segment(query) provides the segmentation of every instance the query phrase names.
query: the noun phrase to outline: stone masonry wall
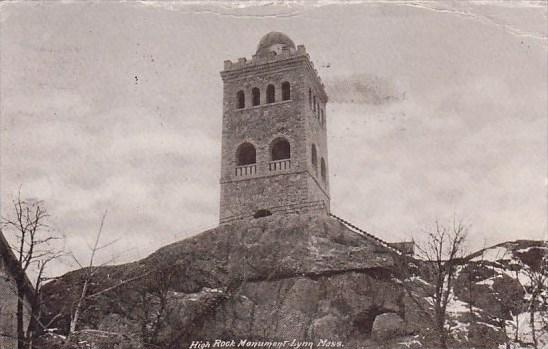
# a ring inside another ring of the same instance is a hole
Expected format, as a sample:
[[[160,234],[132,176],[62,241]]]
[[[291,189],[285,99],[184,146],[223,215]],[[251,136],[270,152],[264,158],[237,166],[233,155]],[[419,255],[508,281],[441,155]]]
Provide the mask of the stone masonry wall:
[[[0,256],[0,348],[6,348],[7,349],[16,348],[17,344],[16,335],[17,337],[17,319],[16,315],[17,303],[17,294],[15,280],[1,255]],[[25,325],[28,324],[28,317],[25,313]]]
[[[224,82],[222,162],[221,171],[221,199],[220,216],[221,220],[236,215],[252,215],[257,209],[311,202],[321,200],[329,208],[328,182],[321,181],[320,172],[320,160],[323,156],[327,162],[326,126],[321,126],[309,107],[308,90],[313,86],[319,97],[321,87],[306,55],[292,57],[286,57],[273,64],[264,64],[222,73]],[[271,142],[280,136],[289,141],[291,149],[290,166],[273,171],[269,165],[271,161]],[[236,171],[237,165],[236,153],[238,146],[246,141],[253,144],[256,150],[256,163],[245,176]],[[311,146],[313,142],[318,149],[318,171],[313,171],[311,163]],[[266,104],[266,90],[269,83],[275,86],[275,103]],[[282,82],[290,82],[291,99],[282,102]],[[252,106],[252,90],[255,86],[261,90],[260,106]],[[237,103],[237,94],[241,89],[245,93],[245,108],[239,109]],[[321,107],[325,109],[325,101]],[[316,175],[316,179],[308,178]]]
[[[2,258],[0,258],[0,348],[7,348],[16,347],[16,342],[15,338],[16,334],[16,290],[14,281],[8,273],[7,268]]]
[[[229,185],[224,185],[222,191],[222,205],[221,210],[226,214],[222,217],[239,216],[250,216],[258,210],[294,205],[307,201],[308,194],[307,189],[307,181],[308,175],[304,172],[294,174],[284,174],[234,182]]]
[[[322,93],[320,93],[314,83],[315,77],[310,73],[305,76],[305,83],[308,88],[306,92],[308,95],[308,89],[310,89],[312,97],[316,96],[316,101],[323,112],[323,123],[321,120],[318,112],[314,110],[313,102],[314,98],[312,98],[312,103],[309,102],[305,103],[305,117],[308,145],[307,149],[308,153],[308,164],[310,172],[316,178],[318,183],[325,192],[329,194],[329,165],[327,147],[327,138],[326,105],[327,101],[322,98]],[[312,144],[316,145],[317,155],[317,164],[315,169],[312,164]],[[326,176],[324,181],[321,176],[321,171],[320,167],[322,157],[325,161],[326,165]]]

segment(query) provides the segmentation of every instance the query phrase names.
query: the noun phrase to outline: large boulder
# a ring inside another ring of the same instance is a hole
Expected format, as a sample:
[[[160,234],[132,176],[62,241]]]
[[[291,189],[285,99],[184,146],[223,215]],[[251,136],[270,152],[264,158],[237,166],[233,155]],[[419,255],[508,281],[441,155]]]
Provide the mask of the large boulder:
[[[188,348],[193,341],[238,340],[302,341],[318,343],[327,339],[336,347],[340,344],[347,348],[435,348],[431,315],[431,298],[434,287],[422,273],[425,263],[402,256],[375,238],[358,234],[333,217],[324,214],[288,215],[269,216],[223,225],[160,249],[143,260],[123,265],[94,268],[86,299],[83,305],[78,330],[94,335],[85,340],[107,342],[133,349],[150,348]],[[479,267],[472,283],[460,272],[455,293],[457,305],[467,301],[486,309],[483,313],[504,318],[512,310],[498,309],[493,299],[506,292],[520,298],[521,289],[509,278]],[[67,274],[44,286],[45,322],[59,329],[59,334],[67,334],[71,313],[80,296],[87,270],[78,270]],[[466,331],[474,321],[484,323],[483,327],[469,330],[470,338],[493,337],[484,347],[501,343],[501,333],[485,318],[466,317],[467,310],[463,312],[451,315],[450,321]],[[458,339],[457,347],[467,348],[467,338]]]
[[[89,293],[98,295],[88,300],[79,327],[136,335],[147,321],[152,324],[154,319],[147,319],[147,314],[164,312],[163,325],[153,333],[148,333],[154,341],[168,347],[183,347],[193,340],[212,340],[218,338],[267,338],[273,340],[308,340],[317,341],[326,337],[347,342],[370,338],[375,317],[386,312],[404,314],[404,291],[393,279],[396,253],[376,240],[356,234],[334,218],[323,214],[277,215],[220,226],[193,237],[162,248],[140,262],[96,269]],[[45,286],[44,293],[49,317],[56,317],[53,325],[63,329],[68,327],[70,312],[79,296],[84,273],[77,270]]]
[[[381,341],[400,336],[405,335],[405,322],[398,314],[394,313],[386,313],[377,315],[373,323],[372,330],[372,337],[378,341]]]

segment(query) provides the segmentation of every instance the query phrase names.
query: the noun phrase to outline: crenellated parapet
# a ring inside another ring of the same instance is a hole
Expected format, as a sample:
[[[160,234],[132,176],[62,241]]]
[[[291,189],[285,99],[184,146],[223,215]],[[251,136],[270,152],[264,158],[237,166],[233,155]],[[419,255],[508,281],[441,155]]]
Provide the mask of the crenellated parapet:
[[[228,60],[224,60],[224,69],[221,73],[223,80],[228,80],[236,76],[240,78],[246,73],[253,74],[268,67],[275,69],[278,67],[285,68],[293,61],[296,63],[304,63],[308,69],[315,77],[324,102],[327,102],[327,95],[325,91],[325,86],[320,77],[318,71],[315,67],[313,62],[308,54],[304,45],[298,45],[296,49],[292,49],[288,47],[284,47],[278,51],[273,50],[254,54],[250,59],[245,57],[241,57],[234,61]]]
[[[296,50],[292,50],[288,48],[284,48],[279,52],[273,51],[269,51],[265,53],[261,54],[256,54],[249,60],[245,57],[237,58],[239,59],[235,61],[227,60],[224,61],[224,70],[230,70],[241,69],[245,67],[255,65],[259,65],[269,63],[279,60],[287,59],[296,56],[306,56],[309,58],[304,45],[299,45]]]

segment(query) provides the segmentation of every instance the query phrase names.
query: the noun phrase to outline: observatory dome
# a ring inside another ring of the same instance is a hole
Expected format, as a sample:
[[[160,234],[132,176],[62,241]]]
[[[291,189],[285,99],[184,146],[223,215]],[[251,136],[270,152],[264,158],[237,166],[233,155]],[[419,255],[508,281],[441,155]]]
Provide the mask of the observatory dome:
[[[263,36],[258,45],[257,49],[256,54],[261,56],[266,55],[270,52],[276,52],[276,54],[281,53],[284,49],[289,50],[292,54],[296,50],[294,42],[285,34],[280,32],[271,32]]]

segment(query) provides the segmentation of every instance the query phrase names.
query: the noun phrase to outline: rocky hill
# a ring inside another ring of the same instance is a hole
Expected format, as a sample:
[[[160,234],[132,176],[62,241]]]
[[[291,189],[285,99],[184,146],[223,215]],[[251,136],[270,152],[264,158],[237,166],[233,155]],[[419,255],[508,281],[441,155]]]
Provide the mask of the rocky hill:
[[[459,271],[459,276],[455,290],[455,297],[478,310],[474,312],[476,319],[480,318],[498,328],[502,340],[513,348],[527,348],[533,346],[533,330],[536,330],[537,348],[548,348],[548,243],[540,241],[518,240],[503,243],[478,251],[469,256],[467,263]],[[531,318],[531,306],[536,310],[535,319]]]
[[[162,248],[143,260],[129,264],[94,269],[76,334],[70,341],[74,348],[189,348],[193,341],[212,344],[217,340],[233,341],[237,344],[294,341],[294,348],[303,347],[310,343],[353,348],[435,348],[430,331],[431,326],[421,314],[421,309],[428,309],[431,286],[428,276],[422,274],[422,262],[403,256],[374,238],[357,234],[335,218],[324,214],[272,216],[220,226],[193,237]],[[457,286],[450,308],[454,337],[451,344],[461,348],[496,348],[507,343],[512,335],[508,329],[514,318],[527,311],[527,292],[517,268],[530,268],[538,258],[531,255],[545,248],[538,242],[518,242],[503,247],[510,251],[510,259],[492,260],[486,259],[491,249],[475,254],[459,268]],[[88,270],[79,270],[69,273],[45,286],[43,298],[46,305],[46,321],[54,330],[43,336],[43,347],[60,347],[63,343]],[[501,299],[502,295],[522,300],[511,304]],[[524,346],[528,339],[524,334],[519,339]]]

